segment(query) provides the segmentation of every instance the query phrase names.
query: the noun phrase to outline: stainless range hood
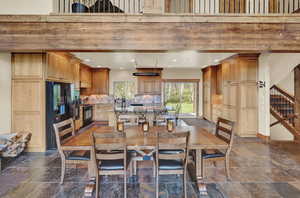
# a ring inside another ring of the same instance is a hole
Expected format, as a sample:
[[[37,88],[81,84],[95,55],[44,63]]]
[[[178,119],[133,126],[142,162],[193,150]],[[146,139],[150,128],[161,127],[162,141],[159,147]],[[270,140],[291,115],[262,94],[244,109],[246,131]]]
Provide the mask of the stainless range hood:
[[[160,76],[160,73],[156,72],[137,72],[133,73],[133,76]]]

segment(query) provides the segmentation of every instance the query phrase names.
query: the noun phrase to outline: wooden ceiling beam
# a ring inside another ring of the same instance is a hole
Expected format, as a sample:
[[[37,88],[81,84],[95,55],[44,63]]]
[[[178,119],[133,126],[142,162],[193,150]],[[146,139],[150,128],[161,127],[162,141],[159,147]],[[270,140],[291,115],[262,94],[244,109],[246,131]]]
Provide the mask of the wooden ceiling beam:
[[[192,50],[207,52],[262,52],[266,51],[275,52],[300,52],[300,23],[299,16],[297,24],[294,20],[289,21],[286,17],[276,16],[281,23],[268,21],[262,16],[262,22],[257,22],[256,16],[251,23],[250,17],[247,22],[205,22],[189,22],[189,20],[182,22],[115,22],[98,22],[97,18],[93,20],[93,15],[88,22],[74,22],[69,17],[63,16],[59,19],[57,15],[55,20],[50,20],[48,16],[33,17],[29,20],[4,16],[0,16],[0,51],[91,51],[169,51]],[[192,21],[196,19],[186,18]],[[283,22],[285,18],[288,22]],[[155,19],[159,21],[159,17]]]

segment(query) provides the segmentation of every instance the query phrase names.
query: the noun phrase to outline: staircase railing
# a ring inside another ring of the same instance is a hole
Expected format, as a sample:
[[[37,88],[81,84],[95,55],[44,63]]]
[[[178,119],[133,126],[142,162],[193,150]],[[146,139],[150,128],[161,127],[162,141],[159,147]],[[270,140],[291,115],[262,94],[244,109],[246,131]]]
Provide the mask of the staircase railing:
[[[292,115],[295,115],[295,98],[291,95],[277,86],[275,85],[271,87],[270,92],[271,96],[270,97],[270,102],[271,108],[277,112],[283,119],[283,120],[287,120],[288,122],[294,126],[295,126],[295,116]]]

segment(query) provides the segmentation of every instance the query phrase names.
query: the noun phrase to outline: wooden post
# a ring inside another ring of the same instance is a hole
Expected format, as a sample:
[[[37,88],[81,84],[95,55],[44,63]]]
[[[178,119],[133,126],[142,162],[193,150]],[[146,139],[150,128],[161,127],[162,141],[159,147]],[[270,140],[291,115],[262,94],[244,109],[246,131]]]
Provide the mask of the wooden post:
[[[295,101],[295,106],[294,110],[295,112],[293,113],[298,114],[300,113],[300,66],[299,64],[296,68],[295,66],[294,73],[294,85]],[[296,131],[300,131],[300,117],[296,117],[298,118],[295,118],[295,128],[298,130]]]
[[[146,14],[162,14],[163,12],[163,4],[164,0],[145,0],[144,4],[144,8],[143,13]]]

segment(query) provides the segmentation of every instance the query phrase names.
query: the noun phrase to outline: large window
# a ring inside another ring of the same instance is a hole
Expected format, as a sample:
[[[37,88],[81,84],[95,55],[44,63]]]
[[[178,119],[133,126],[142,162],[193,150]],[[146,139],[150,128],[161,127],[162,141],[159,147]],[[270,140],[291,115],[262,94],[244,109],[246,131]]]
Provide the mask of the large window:
[[[176,106],[180,105],[180,115],[185,116],[193,116],[193,117],[197,115],[197,103],[198,87],[198,83],[196,82],[190,82],[186,81],[182,82],[178,81],[173,81],[175,82],[165,82],[164,85],[164,99],[165,105],[171,107],[175,108]]]
[[[113,89],[115,98],[123,98],[130,99],[134,98],[135,92],[135,83],[132,81],[114,81],[113,85]]]

